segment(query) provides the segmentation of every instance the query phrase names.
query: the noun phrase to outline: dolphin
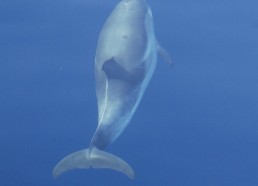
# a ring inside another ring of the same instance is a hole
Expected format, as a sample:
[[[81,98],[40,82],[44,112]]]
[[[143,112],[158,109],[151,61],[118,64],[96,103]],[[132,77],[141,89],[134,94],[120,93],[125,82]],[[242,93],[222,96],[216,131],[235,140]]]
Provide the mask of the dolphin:
[[[118,157],[103,150],[111,143],[122,133],[129,123],[142,97],[147,86],[150,81],[156,66],[157,58],[157,54],[160,53],[166,61],[170,62],[169,54],[157,43],[154,31],[152,13],[150,8],[144,0],[121,0],[117,5],[109,16],[104,25],[99,36],[96,52],[95,61],[95,70],[96,92],[98,108],[98,126],[92,139],[89,148],[78,151],[71,154],[62,159],[55,167],[53,171],[53,177],[56,178],[64,172],[77,168],[81,169],[94,168],[106,168],[115,170],[123,173],[133,180],[135,175],[133,170],[130,165]]]

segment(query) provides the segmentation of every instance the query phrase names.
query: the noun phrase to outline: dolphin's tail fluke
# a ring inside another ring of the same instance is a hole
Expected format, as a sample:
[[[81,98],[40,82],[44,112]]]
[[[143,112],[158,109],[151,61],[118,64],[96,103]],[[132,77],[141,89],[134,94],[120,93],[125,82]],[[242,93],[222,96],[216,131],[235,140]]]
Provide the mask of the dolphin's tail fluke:
[[[127,175],[129,178],[134,179],[134,172],[130,165],[123,160],[116,156],[101,150],[100,150],[95,147],[91,147],[93,148],[90,148],[78,151],[71,154],[62,159],[55,167],[53,171],[53,177],[56,178],[63,173],[70,170],[77,168],[82,169],[86,169],[91,167],[94,168],[106,168],[118,171],[123,173]]]

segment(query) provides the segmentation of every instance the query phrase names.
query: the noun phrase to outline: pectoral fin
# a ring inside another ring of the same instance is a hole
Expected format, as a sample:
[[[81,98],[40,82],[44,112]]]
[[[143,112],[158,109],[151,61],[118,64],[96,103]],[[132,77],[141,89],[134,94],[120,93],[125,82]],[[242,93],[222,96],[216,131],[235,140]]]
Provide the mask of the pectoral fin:
[[[159,44],[157,44],[157,50],[159,55],[162,59],[164,61],[170,65],[171,66],[175,65],[174,64],[174,59],[173,61],[170,55],[166,50],[167,49],[165,49]]]

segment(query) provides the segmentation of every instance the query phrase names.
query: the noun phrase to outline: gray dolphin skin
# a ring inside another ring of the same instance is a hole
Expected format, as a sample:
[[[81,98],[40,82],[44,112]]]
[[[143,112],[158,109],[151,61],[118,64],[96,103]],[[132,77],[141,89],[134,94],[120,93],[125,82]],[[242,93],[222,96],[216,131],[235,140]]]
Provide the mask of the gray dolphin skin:
[[[67,156],[56,165],[53,171],[53,176],[56,178],[64,172],[77,168],[81,169],[94,168],[106,168],[118,171],[123,173],[133,180],[135,176],[134,172],[130,165],[116,156],[104,151],[105,148],[116,139],[124,131],[131,119],[155,70],[158,52],[163,56],[165,60],[169,61],[169,56],[165,50],[159,46],[154,33],[152,13],[150,8],[144,0],[122,0],[114,9],[106,21],[99,36],[95,59],[95,69],[96,91],[98,107],[98,126],[90,144],[89,148],[75,152]]]

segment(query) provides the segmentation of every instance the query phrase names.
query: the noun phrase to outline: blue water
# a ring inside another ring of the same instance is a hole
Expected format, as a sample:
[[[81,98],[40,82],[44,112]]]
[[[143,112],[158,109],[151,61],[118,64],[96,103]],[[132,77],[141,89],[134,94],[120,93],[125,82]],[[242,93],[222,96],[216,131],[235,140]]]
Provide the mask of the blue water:
[[[75,170],[62,175],[56,181],[52,177],[52,169],[59,160],[68,154],[88,146],[97,125],[97,111],[94,80],[94,57],[98,36],[105,19],[119,0],[98,1],[94,0],[44,0],[0,0],[0,186],[7,186],[113,186],[241,186],[258,186],[258,19],[258,0],[214,1],[167,0],[161,1],[148,0],[148,4],[152,7],[157,37],[162,45],[170,52],[174,59],[173,69],[160,59],[155,74],[131,123],[118,140],[111,145],[107,150],[123,158],[134,168],[136,179],[132,181],[122,174],[108,170]]]

